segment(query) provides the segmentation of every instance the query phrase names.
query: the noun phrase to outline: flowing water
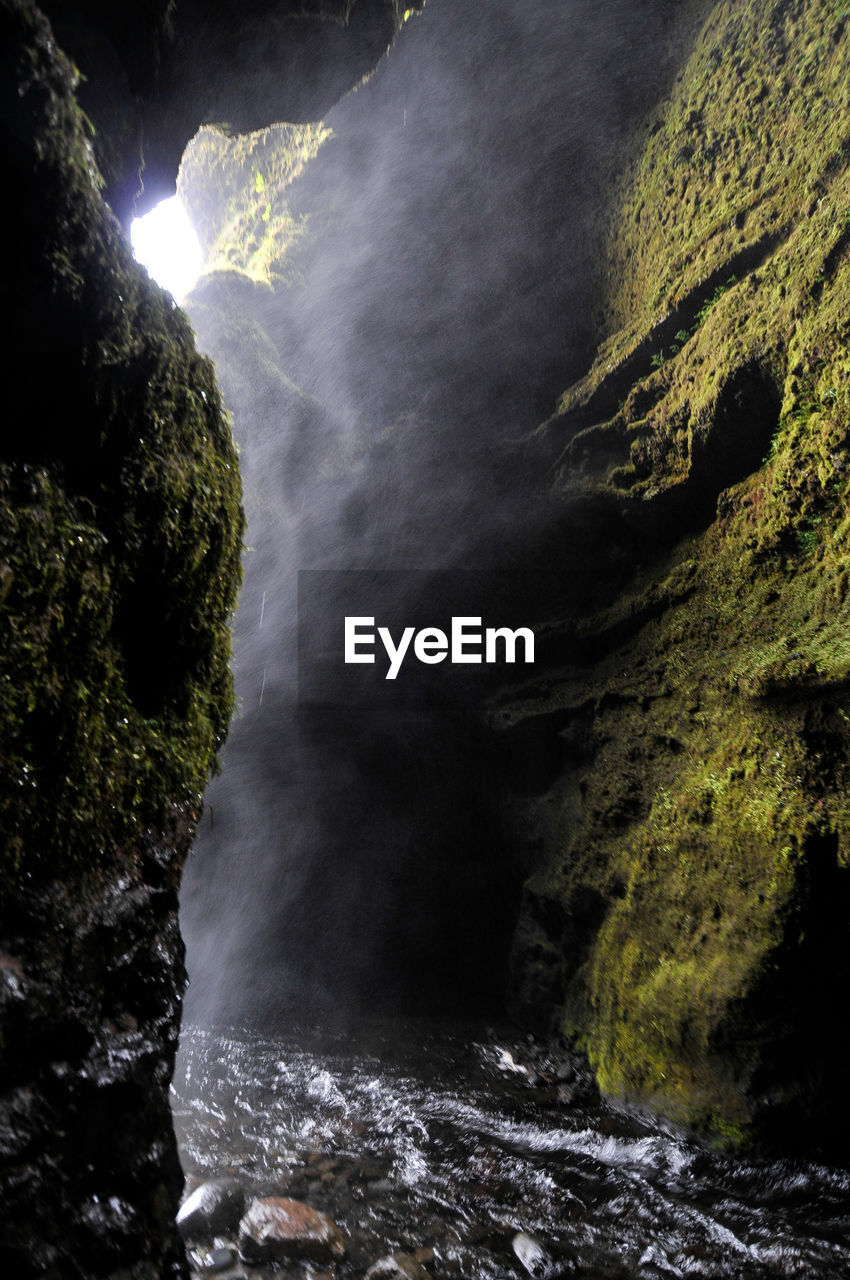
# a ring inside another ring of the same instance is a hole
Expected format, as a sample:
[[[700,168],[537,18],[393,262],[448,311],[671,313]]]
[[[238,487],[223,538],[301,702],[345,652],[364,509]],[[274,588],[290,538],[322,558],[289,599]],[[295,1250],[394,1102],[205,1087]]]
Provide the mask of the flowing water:
[[[353,1277],[390,1252],[419,1250],[431,1276],[482,1280],[528,1276],[512,1245],[518,1232],[534,1237],[547,1253],[546,1277],[577,1275],[609,1280],[658,1277],[827,1280],[850,1278],[850,1171],[797,1160],[756,1161],[717,1155],[676,1133],[598,1101],[564,1051],[555,1053],[482,1030],[480,1036],[433,1023],[385,1022],[321,1033],[308,1029],[271,1038],[240,1031],[184,1030],[173,1090],[175,1122],[188,1184],[223,1174],[238,1176],[248,1193],[289,1195],[331,1215],[348,1237],[348,1257],[339,1274]]]

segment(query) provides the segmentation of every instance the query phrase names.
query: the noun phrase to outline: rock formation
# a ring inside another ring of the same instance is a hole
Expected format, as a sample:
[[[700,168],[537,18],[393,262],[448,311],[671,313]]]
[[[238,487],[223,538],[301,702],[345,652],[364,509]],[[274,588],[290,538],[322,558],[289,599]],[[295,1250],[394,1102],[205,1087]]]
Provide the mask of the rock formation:
[[[373,407],[392,418],[415,386],[428,408],[387,432],[383,467],[413,459],[416,482],[443,483],[442,461],[466,430],[461,475],[489,497],[469,508],[482,533],[456,563],[494,570],[519,611],[539,627],[536,677],[493,698],[487,715],[505,754],[506,817],[517,855],[503,882],[528,877],[513,952],[512,1002],[518,1016],[571,1034],[586,1049],[606,1091],[653,1107],[722,1141],[842,1141],[847,1114],[839,1081],[848,1039],[831,994],[846,978],[848,932],[847,835],[847,367],[848,260],[846,19],[829,4],[691,5],[676,26],[658,9],[676,71],[666,81],[660,56],[643,116],[627,68],[618,89],[633,116],[626,161],[607,190],[612,156],[596,157],[602,217],[587,219],[588,200],[575,203],[571,242],[556,239],[561,188],[521,193],[574,276],[572,302],[593,297],[597,357],[575,330],[561,364],[587,369],[518,451],[497,432],[502,387],[492,350],[516,378],[520,356],[530,380],[551,378],[561,334],[534,329],[535,343],[510,347],[505,335],[529,320],[515,299],[521,276],[495,275],[500,306],[493,349],[479,343],[472,363],[458,325],[452,357],[432,343],[411,243],[457,262],[461,281],[433,276],[463,314],[486,322],[487,258],[454,253],[467,232],[460,200],[450,225],[412,200],[398,226],[367,202],[361,221],[377,220],[403,282],[386,310],[360,303],[380,258],[362,257],[345,210],[324,216],[335,157],[353,150],[368,171],[372,152],[340,114],[338,139],[307,163],[307,180],[281,182],[292,201],[275,209],[289,235],[272,271],[277,294],[254,292],[253,314],[273,328],[282,367],[321,396],[322,377],[299,342],[296,309],[283,303],[287,269],[303,272],[297,306],[322,330],[320,254],[340,254],[333,286],[350,342],[341,346]],[[220,145],[210,138],[187,170],[188,194],[225,168]],[[425,545],[430,508],[410,500],[404,516]],[[296,219],[305,211],[318,221],[317,248],[303,248]],[[379,105],[390,129],[402,113],[385,84]],[[499,462],[490,470],[468,461],[484,440]],[[240,216],[259,227],[265,199],[253,195]],[[380,163],[413,181],[388,144]],[[496,153],[480,131],[484,167],[494,172]],[[450,499],[440,509],[448,531],[459,523]],[[595,258],[593,287],[583,291],[581,271]],[[392,327],[407,334],[395,366]],[[383,381],[375,350],[398,374]],[[257,151],[250,163],[268,172],[268,156]],[[439,172],[428,175],[445,209]],[[504,517],[487,528],[487,506]],[[482,391],[481,369],[499,393]]]
[[[849,1034],[834,1002],[847,980],[850,903],[848,860],[848,498],[850,219],[847,198],[848,69],[846,19],[831,3],[713,4],[669,100],[647,120],[611,207],[609,246],[599,278],[601,345],[592,367],[528,444],[536,467],[546,452],[558,513],[536,554],[538,599],[554,574],[565,598],[556,615],[542,607],[546,673],[493,708],[494,724],[541,765],[519,810],[535,869],[528,882],[513,959],[515,1007],[568,1031],[587,1050],[602,1087],[727,1139],[758,1135],[778,1142],[845,1141],[849,1114],[841,1081]]]

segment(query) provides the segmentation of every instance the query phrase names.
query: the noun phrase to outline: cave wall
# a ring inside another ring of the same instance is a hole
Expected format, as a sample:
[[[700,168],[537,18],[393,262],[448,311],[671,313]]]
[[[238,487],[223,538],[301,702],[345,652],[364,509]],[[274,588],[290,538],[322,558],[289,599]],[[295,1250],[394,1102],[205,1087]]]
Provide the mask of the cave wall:
[[[600,348],[591,369],[528,442],[529,471],[547,467],[551,525],[526,551],[545,664],[537,679],[496,699],[491,710],[516,778],[509,806],[531,870],[514,947],[512,998],[521,1015],[569,1032],[586,1049],[603,1088],[724,1139],[840,1146],[850,1119],[841,1078],[849,1041],[839,1002],[848,977],[850,882],[848,832],[848,564],[850,232],[848,209],[848,66],[846,17],[830,2],[713,4],[667,102],[642,123],[633,158],[611,205],[608,250],[598,272]],[[545,604],[556,582],[564,602],[556,612]]]
[[[417,680],[412,668],[365,706],[351,693],[351,669],[325,669],[321,710],[298,707],[294,621],[297,614],[305,643],[324,648],[297,610],[296,569],[377,569],[367,605],[344,608],[342,579],[324,614],[380,613],[384,625],[434,624],[446,614],[446,598],[453,570],[457,613],[523,621],[525,605],[508,601],[526,576],[522,562],[505,568],[501,553],[538,514],[517,474],[515,441],[588,359],[589,265],[600,244],[599,206],[638,107],[668,90],[675,74],[675,49],[693,22],[677,6],[535,2],[445,0],[409,24],[375,75],[313,126],[283,125],[231,139],[210,128],[197,134],[180,164],[179,189],[206,250],[205,275],[185,304],[206,351],[213,355],[239,443],[250,551],[235,629],[235,669],[242,714],[233,728],[181,893],[192,981],[186,1002],[189,1019],[280,1018],[285,1008],[370,1007],[484,1012],[503,1003],[508,950],[523,878],[500,828],[493,741],[479,717],[485,673],[468,689],[461,668]],[[320,680],[301,662],[297,675],[311,688]],[[636,71],[652,56],[652,78]]]
[[[92,123],[94,153],[105,180],[105,197],[124,226],[174,193],[179,164],[187,143],[202,125],[210,123],[231,133],[253,131],[278,121],[309,121],[319,118],[328,107],[374,68],[407,16],[421,10],[425,0],[249,0],[237,6],[228,0],[145,0],[128,7],[91,0],[47,0],[41,7],[52,23],[58,42],[82,74],[77,99]]]
[[[429,104],[386,81],[351,99],[296,183],[292,140],[253,139],[234,156],[215,134],[201,140],[182,177],[187,196],[229,183],[231,158],[252,179],[208,233],[217,263],[252,272],[234,251],[229,225],[252,227],[261,248],[266,207],[282,228],[278,259],[264,258],[273,287],[250,295],[286,373],[321,398],[337,379],[355,410],[387,420],[383,476],[407,473],[430,498],[447,474],[431,460],[445,446],[467,506],[407,505],[453,535],[461,508],[473,535],[454,544],[455,562],[494,569],[518,615],[538,628],[538,678],[502,693],[489,708],[505,769],[486,764],[487,786],[507,790],[508,848],[527,881],[513,956],[512,1005],[521,1018],[569,1033],[587,1050],[603,1087],[729,1142],[754,1137],[786,1145],[844,1141],[847,1112],[839,1083],[847,1035],[830,993],[847,978],[846,681],[847,176],[845,19],[829,4],[719,5],[712,2],[652,10],[653,78],[646,77],[636,31],[616,67],[620,79],[594,155],[569,129],[576,101],[520,75],[513,43],[503,80],[496,46],[487,72],[494,99],[447,95],[451,111],[475,121],[474,146],[444,147],[431,168]],[[463,253],[466,199],[484,222],[503,196],[466,158],[483,153],[485,174],[513,171],[532,119],[565,118],[540,140],[510,195],[508,234],[481,236],[487,254]],[[348,153],[365,181],[378,163],[363,135],[376,105],[390,217],[373,196],[331,209]],[[554,375],[585,360],[590,367],[518,453],[507,437]],[[518,238],[529,250],[519,274],[491,269],[513,252]],[[452,335],[451,351],[430,339],[434,291],[444,301],[434,328]],[[590,302],[599,352],[588,358],[583,320]],[[334,304],[330,324],[321,304],[322,271]],[[347,341],[310,344],[339,325]],[[534,29],[549,58],[561,47]],[[631,15],[625,5],[615,23],[620,39]],[[382,493],[381,526],[395,528]],[[485,121],[505,145],[491,148]],[[470,461],[484,441],[486,466]],[[582,8],[582,33],[596,30]],[[474,58],[457,82],[474,78]],[[424,200],[413,170],[425,172]]]
[[[2,576],[0,691],[4,729],[0,797],[3,861],[0,877],[3,1240],[0,1255],[9,1274],[60,1276],[180,1274],[183,1266],[172,1220],[182,1180],[171,1127],[168,1096],[184,977],[177,917],[177,883],[211,765],[226,732],[232,706],[228,619],[238,585],[242,523],[237,460],[209,362],[197,355],[187,319],[138,267],[103,200],[84,121],[73,94],[74,71],[58,50],[46,20],[28,4],[2,5],[3,167],[8,182],[6,292],[11,327],[3,344],[9,416],[0,451],[0,572]]]

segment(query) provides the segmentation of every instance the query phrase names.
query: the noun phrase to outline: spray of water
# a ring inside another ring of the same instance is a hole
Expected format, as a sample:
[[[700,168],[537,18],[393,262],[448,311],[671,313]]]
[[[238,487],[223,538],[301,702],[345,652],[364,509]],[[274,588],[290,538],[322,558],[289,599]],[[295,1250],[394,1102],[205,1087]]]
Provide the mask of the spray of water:
[[[455,1008],[499,999],[522,875],[496,820],[500,764],[481,718],[482,686],[452,680],[446,668],[387,697],[348,699],[341,674],[322,667],[319,638],[303,621],[355,610],[404,623],[433,623],[448,612],[489,613],[494,624],[526,625],[548,602],[524,598],[521,547],[545,515],[532,499],[539,477],[522,469],[516,444],[585,364],[594,338],[593,273],[604,235],[599,207],[633,120],[665,86],[664,35],[673,19],[669,4],[486,0],[431,0],[370,81],[330,112],[310,159],[287,172],[285,209],[268,190],[267,160],[248,147],[243,176],[256,196],[258,238],[233,269],[208,275],[187,302],[202,345],[215,358],[241,450],[248,521],[245,588],[235,630],[235,671],[241,704],[185,878],[182,916],[190,969],[189,1017],[203,1021],[356,1002]],[[274,219],[292,231],[283,269],[269,272],[262,236]],[[213,224],[196,168],[181,192],[198,224]],[[357,577],[303,579],[299,638],[298,571],[357,571]]]

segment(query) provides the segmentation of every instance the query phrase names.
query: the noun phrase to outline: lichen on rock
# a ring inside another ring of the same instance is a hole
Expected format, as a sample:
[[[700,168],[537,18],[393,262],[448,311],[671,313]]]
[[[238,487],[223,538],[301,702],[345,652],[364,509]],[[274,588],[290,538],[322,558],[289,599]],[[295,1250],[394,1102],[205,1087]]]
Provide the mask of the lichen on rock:
[[[307,215],[293,212],[287,194],[291,184],[332,134],[323,124],[281,124],[246,135],[230,136],[214,128],[203,128],[190,143],[181,162],[178,189],[193,219],[205,256],[205,272],[236,271],[261,284],[284,282],[291,278],[290,253],[307,228]]]
[[[228,619],[238,583],[242,524],[237,458],[208,361],[196,353],[190,326],[169,296],[146,280],[100,198],[91,154],[73,97],[73,72],[52,44],[48,27],[27,6],[7,5],[4,17],[8,30],[4,150],[16,195],[12,241],[18,251],[9,271],[19,307],[6,350],[9,367],[28,388],[26,425],[7,433],[2,447],[3,589],[4,828],[7,854],[3,880],[90,864],[99,850],[170,814],[195,808],[232,713]]]

